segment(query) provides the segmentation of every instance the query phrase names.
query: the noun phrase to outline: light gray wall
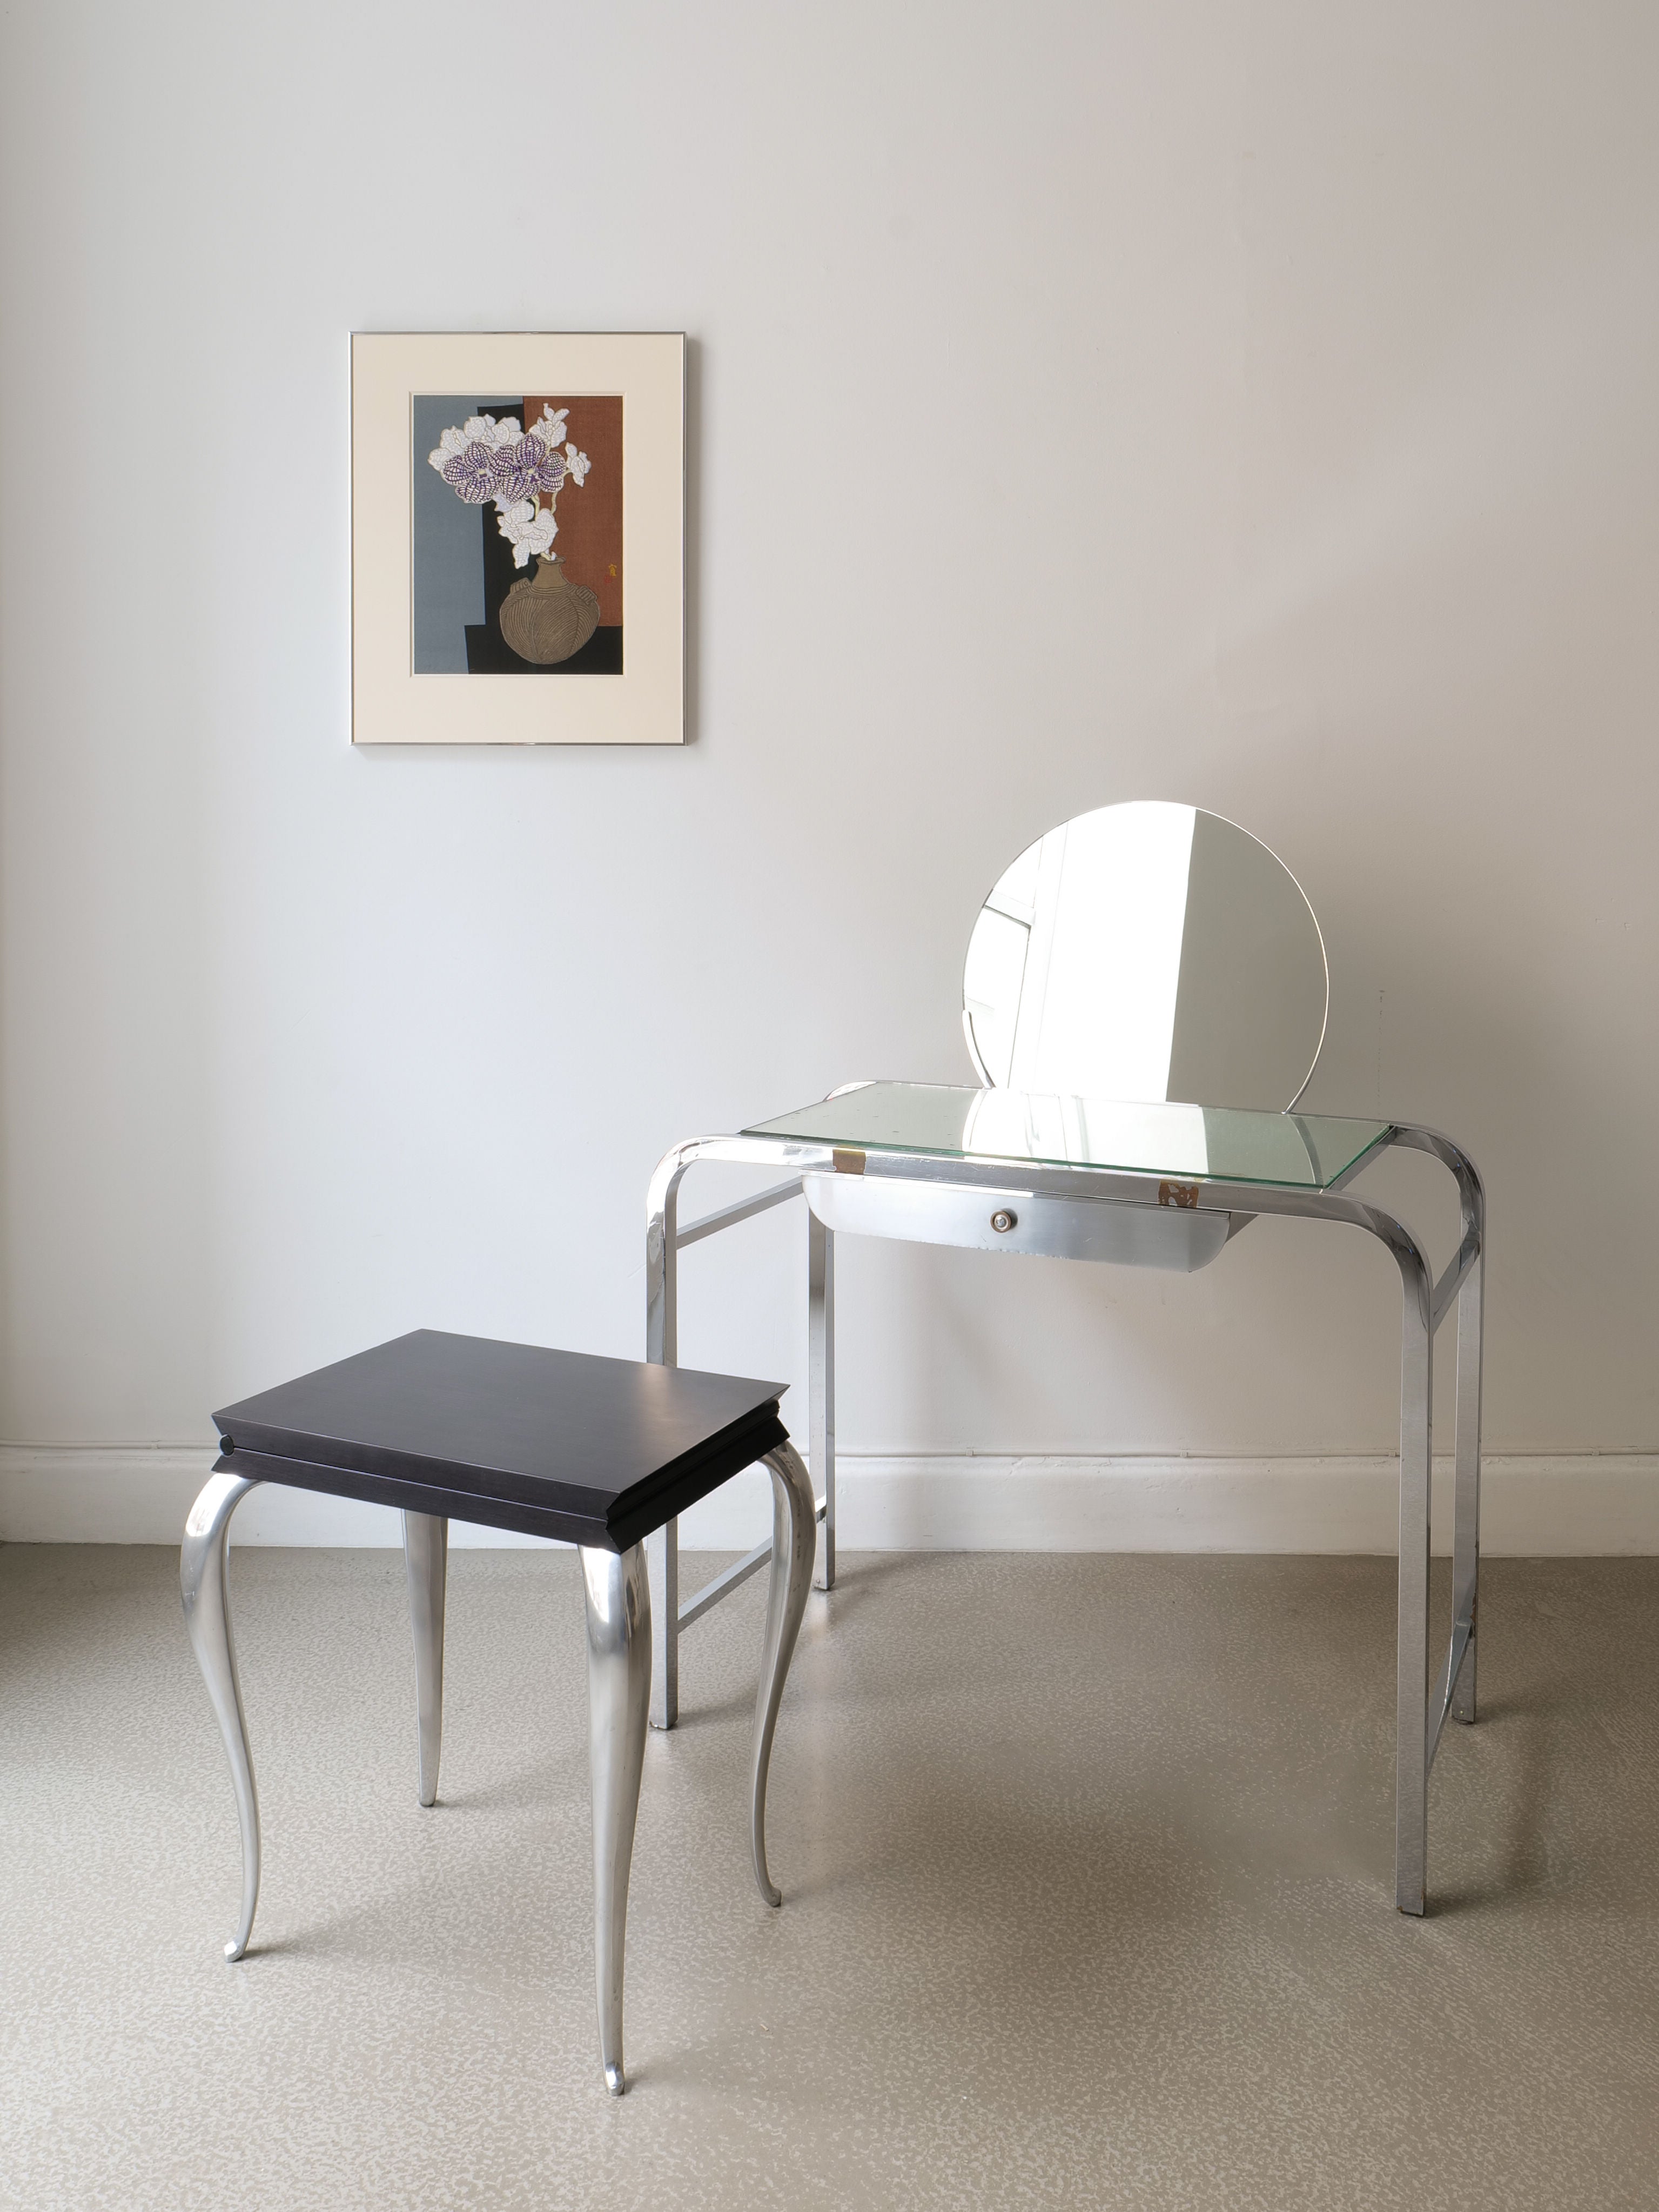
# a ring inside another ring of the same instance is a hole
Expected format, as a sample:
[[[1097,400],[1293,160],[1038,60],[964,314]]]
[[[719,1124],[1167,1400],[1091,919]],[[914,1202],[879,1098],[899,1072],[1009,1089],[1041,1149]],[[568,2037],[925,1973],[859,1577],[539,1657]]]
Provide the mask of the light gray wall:
[[[195,1439],[214,1404],[422,1322],[626,1354],[641,1347],[641,1209],[648,1170],[672,1139],[790,1107],[857,1075],[967,1079],[957,1014],[961,956],[978,898],[1012,854],[1067,813],[1130,795],[1200,802],[1255,829],[1298,872],[1327,929],[1335,999],[1311,1107],[1424,1118],[1459,1135],[1486,1171],[1493,1208],[1489,1432],[1507,1450],[1658,1446],[1654,1318],[1656,520],[1659,18],[1645,5],[1403,4],[497,8],[54,3],[5,18],[3,282],[3,1426],[11,1441]],[[682,752],[352,752],[348,743],[348,333],[353,329],[683,327],[690,333],[692,744]],[[1356,1237],[1262,1224],[1194,1281],[866,1245],[843,1252],[843,1443],[866,1450],[1377,1452],[1391,1443],[1398,1358],[1389,1263]],[[799,1297],[777,1289],[799,1227],[777,1217],[688,1266],[686,1358],[797,1374]],[[1448,1216],[1403,1170],[1401,1198],[1444,1249]]]

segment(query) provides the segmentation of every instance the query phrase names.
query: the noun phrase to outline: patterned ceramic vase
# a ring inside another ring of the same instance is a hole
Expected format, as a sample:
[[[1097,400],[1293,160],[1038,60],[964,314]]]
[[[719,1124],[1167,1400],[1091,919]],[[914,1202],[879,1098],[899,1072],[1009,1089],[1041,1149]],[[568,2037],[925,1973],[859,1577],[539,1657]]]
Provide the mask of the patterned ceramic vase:
[[[500,610],[500,628],[507,643],[523,659],[541,666],[564,661],[587,642],[599,624],[599,602],[591,589],[567,582],[559,556],[540,556],[535,577],[514,582]]]

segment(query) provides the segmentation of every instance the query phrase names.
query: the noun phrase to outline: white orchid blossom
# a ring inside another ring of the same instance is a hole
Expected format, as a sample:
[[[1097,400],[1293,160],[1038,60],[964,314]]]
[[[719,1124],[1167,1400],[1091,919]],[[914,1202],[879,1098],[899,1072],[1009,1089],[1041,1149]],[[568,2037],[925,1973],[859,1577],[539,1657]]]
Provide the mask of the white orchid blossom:
[[[514,567],[526,567],[532,554],[543,556],[549,553],[558,527],[552,509],[538,509],[535,502],[527,499],[501,510],[499,520],[500,534],[514,546]]]
[[[541,419],[530,426],[530,433],[540,438],[550,451],[556,450],[564,440],[568,407],[556,410],[544,402]]]
[[[582,484],[591,465],[590,459],[573,444],[566,443],[565,451],[568,473],[579,486]]]

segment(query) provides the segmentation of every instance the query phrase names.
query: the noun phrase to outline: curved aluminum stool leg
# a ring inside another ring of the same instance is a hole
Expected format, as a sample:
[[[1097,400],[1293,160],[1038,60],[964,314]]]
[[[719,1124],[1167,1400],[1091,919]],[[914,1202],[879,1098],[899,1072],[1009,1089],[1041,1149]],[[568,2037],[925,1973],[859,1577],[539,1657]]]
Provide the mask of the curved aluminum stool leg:
[[[645,1547],[641,1543],[619,1554],[586,1547],[580,1549],[586,1602],[590,1719],[590,1754],[595,1891],[596,1978],[602,2061],[608,2089],[617,2097],[625,2093],[623,2037],[624,1959],[629,1879],[642,1771],[651,1685],[651,1618]]]
[[[816,1506],[811,1481],[793,1445],[785,1443],[764,1458],[774,1484],[774,1537],[763,1655],[757,1705],[751,1777],[750,1835],[753,1866],[760,1893],[768,1904],[777,1907],[782,1900],[769,1874],[765,1844],[765,1809],[769,1767],[779,1706],[812,1580],[817,1546]]]
[[[226,1592],[228,1526],[234,1510],[256,1481],[228,1473],[216,1473],[201,1492],[187,1518],[180,1559],[181,1594],[186,1627],[221,1728],[230,1763],[239,1816],[243,1854],[243,1892],[238,1933],[224,1948],[227,1960],[239,1960],[246,1953],[257,1905],[260,1872],[260,1838],[257,1791],[247,1739]]]
[[[429,1808],[436,1801],[442,1729],[444,1625],[447,1572],[447,1519],[405,1510],[402,1515],[406,1569],[414,1641],[416,1683],[420,1805]]]

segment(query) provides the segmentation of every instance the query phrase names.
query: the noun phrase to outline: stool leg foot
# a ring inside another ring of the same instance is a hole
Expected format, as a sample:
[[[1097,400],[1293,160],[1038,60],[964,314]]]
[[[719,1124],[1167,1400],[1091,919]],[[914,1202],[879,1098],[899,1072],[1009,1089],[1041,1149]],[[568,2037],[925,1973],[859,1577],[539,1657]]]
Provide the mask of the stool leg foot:
[[[602,2061],[607,2086],[613,2095],[624,2094],[623,2027],[625,1939],[629,1880],[642,1770],[651,1686],[652,1630],[648,1581],[644,1546],[636,1545],[619,1554],[586,1547],[580,1549],[586,1601],[595,1896],[596,1979]]]
[[[763,1654],[757,1705],[751,1776],[750,1839],[754,1872],[763,1899],[775,1907],[782,1899],[769,1874],[765,1842],[765,1809],[769,1762],[780,1703],[813,1577],[817,1536],[816,1506],[811,1480],[793,1446],[787,1443],[765,1456],[774,1486],[774,1536]]]
[[[228,1522],[238,1504],[256,1482],[229,1473],[215,1473],[198,1496],[187,1518],[180,1557],[181,1595],[187,1631],[212,1702],[229,1759],[240,1822],[243,1856],[243,1887],[240,1914],[235,1939],[223,1947],[227,1960],[239,1960],[246,1953],[257,1905],[260,1874],[260,1833],[256,1785],[247,1739],[226,1590]]]
[[[434,1804],[437,1793],[442,1729],[444,1632],[447,1571],[447,1519],[405,1510],[403,1515],[404,1541],[415,1652],[417,1702],[419,1803],[428,1808]]]

